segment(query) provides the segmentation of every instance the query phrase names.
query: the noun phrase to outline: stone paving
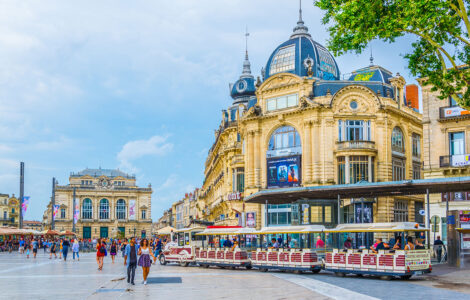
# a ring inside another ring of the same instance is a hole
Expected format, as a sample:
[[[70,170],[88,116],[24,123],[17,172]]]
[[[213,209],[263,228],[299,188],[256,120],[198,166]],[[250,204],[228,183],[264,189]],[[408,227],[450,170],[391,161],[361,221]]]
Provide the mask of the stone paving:
[[[319,275],[276,272],[263,273],[255,270],[248,271],[213,268],[206,269],[195,266],[185,268],[175,265],[161,266],[157,264],[152,266],[147,285],[142,284],[142,273],[140,267],[136,271],[136,286],[129,285],[125,279],[125,268],[122,257],[118,256],[115,264],[111,264],[111,259],[106,257],[103,271],[98,271],[94,253],[83,253],[80,261],[73,261],[70,256],[66,262],[59,259],[49,259],[49,255],[40,251],[36,260],[17,253],[0,253],[0,299],[145,299],[149,298],[166,299],[328,299],[431,299],[470,298],[469,280],[470,270],[459,271],[442,267],[437,269],[432,276],[418,277],[408,281],[395,280],[385,281],[369,278],[360,278],[353,276],[339,278],[322,271]]]

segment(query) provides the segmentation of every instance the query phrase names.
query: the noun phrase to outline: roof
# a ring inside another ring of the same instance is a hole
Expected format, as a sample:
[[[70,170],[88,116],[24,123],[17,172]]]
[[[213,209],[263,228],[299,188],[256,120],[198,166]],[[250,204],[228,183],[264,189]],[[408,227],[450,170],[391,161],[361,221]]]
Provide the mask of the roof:
[[[112,178],[115,177],[123,177],[132,179],[136,177],[134,175],[130,175],[118,169],[103,169],[101,168],[97,169],[93,169],[87,168],[77,173],[71,173],[71,177],[79,177],[89,175],[87,176],[97,177],[104,176]]]
[[[373,82],[373,81],[385,83],[390,83],[389,78],[393,77],[392,73],[384,68],[379,66],[373,65],[374,66],[369,66],[355,71],[351,74],[348,80],[351,81],[358,81],[356,82],[365,81]]]
[[[344,87],[354,85],[359,85],[367,87],[377,94],[379,92],[382,97],[394,98],[394,91],[391,85],[382,82],[374,81],[347,81],[343,80],[339,81],[323,80],[318,80],[313,85],[313,89],[314,97],[325,96],[329,94],[332,95],[336,94],[338,91]]]
[[[319,233],[325,231],[325,227],[322,225],[308,225],[306,226],[279,226],[265,227],[255,233],[256,234],[275,234],[280,233],[278,234],[287,233]]]
[[[392,223],[372,223],[350,224],[339,224],[334,228],[325,230],[325,232],[335,233],[342,232],[346,233],[361,232],[396,232],[423,231],[430,230],[420,226],[416,223],[412,222],[406,222],[396,223],[390,222]]]
[[[278,204],[291,203],[301,198],[310,199],[336,199],[338,196],[342,198],[371,198],[383,196],[398,196],[426,194],[427,189],[431,193],[435,193],[456,192],[470,190],[470,177],[453,177],[451,178],[444,178],[396,181],[364,183],[337,185],[287,188],[263,190],[245,197],[245,202],[250,203],[258,203],[263,204],[267,202],[271,204]]]
[[[254,228],[226,227],[220,227],[218,228],[207,228],[203,231],[197,234],[198,235],[233,235],[248,234],[252,234],[256,231]]]

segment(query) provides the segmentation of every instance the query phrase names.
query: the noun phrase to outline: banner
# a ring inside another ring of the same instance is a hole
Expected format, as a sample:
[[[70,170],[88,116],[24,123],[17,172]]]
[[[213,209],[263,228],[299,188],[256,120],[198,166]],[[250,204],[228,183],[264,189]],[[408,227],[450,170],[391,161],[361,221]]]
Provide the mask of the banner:
[[[56,217],[56,216],[59,210],[60,205],[54,205],[53,208],[53,218],[55,221]]]
[[[28,196],[24,196],[26,197],[23,197],[22,208],[22,210],[23,218],[27,210],[29,203],[30,197]]]
[[[286,157],[278,158],[269,158],[267,161],[267,174],[268,188],[292,187],[296,187],[300,186],[301,178],[301,158],[300,154],[295,156]]]
[[[135,220],[136,216],[135,207],[135,200],[129,200],[129,220]]]
[[[79,203],[76,203],[75,206],[74,213],[74,217],[73,221],[75,225],[76,224],[79,218]]]

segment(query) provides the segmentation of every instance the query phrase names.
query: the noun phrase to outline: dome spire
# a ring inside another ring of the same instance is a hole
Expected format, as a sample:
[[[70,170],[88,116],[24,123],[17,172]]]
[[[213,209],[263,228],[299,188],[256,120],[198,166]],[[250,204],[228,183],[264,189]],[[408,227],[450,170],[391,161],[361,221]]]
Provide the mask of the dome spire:
[[[293,30],[293,34],[291,35],[291,39],[292,38],[304,35],[305,36],[310,36],[310,34],[308,33],[308,29],[307,25],[306,27],[302,18],[302,2],[303,1],[299,0],[299,19],[296,26],[295,26]]]
[[[242,77],[252,77],[251,70],[251,66],[248,55],[248,39],[249,35],[248,30],[246,27],[245,40],[245,59],[243,65],[243,70],[241,78]]]

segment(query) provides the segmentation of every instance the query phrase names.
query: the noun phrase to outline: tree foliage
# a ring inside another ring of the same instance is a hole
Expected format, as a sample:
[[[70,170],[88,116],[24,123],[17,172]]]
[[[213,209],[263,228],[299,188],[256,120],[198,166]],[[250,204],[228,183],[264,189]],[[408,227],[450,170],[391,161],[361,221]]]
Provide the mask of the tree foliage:
[[[369,42],[376,39],[392,43],[399,37],[406,35],[412,35],[416,37],[416,41],[412,43],[413,52],[405,55],[409,69],[413,76],[423,78],[425,84],[431,85],[434,91],[439,91],[441,100],[452,96],[462,107],[470,108],[470,90],[466,87],[470,85],[470,73],[468,66],[470,59],[470,41],[469,36],[470,24],[468,13],[470,6],[468,0],[316,0],[314,4],[326,12],[322,23],[329,25],[330,40],[328,46],[337,56],[350,51],[360,53],[367,47]]]

